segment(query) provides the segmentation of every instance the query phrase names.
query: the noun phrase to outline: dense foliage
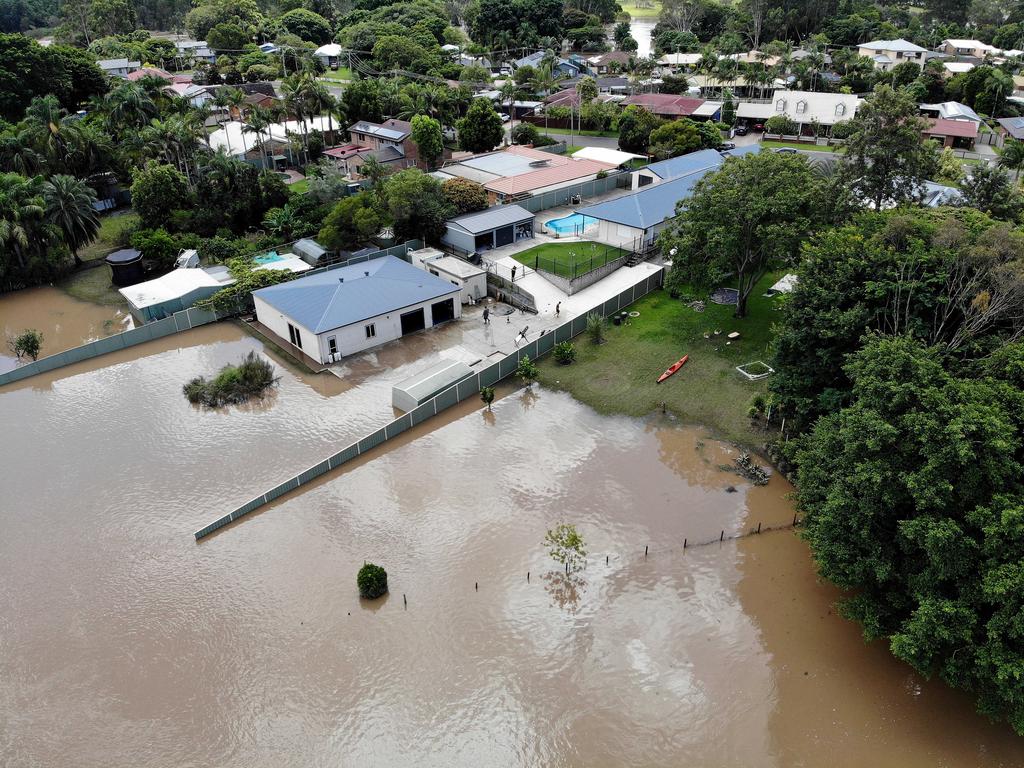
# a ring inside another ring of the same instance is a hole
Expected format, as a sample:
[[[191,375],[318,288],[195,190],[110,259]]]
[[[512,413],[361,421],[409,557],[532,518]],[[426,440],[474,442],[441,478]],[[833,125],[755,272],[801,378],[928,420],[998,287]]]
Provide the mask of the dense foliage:
[[[273,364],[250,351],[239,365],[225,365],[212,380],[201,377],[195,377],[183,386],[183,393],[190,403],[212,408],[232,404],[239,404],[264,395],[267,389],[274,385],[278,379],[273,376]]]
[[[357,585],[361,597],[368,599],[377,599],[388,592],[387,574],[384,568],[372,563],[364,563],[357,575]]]

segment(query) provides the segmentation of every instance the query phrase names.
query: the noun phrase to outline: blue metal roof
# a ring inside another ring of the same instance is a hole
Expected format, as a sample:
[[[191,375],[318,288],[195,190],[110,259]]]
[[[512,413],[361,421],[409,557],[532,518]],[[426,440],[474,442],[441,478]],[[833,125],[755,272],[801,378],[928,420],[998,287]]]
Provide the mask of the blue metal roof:
[[[664,180],[672,179],[680,176],[720,165],[722,161],[720,153],[711,149],[705,149],[646,165],[645,170],[652,172]]]
[[[459,287],[393,256],[387,256],[357,264],[349,265],[255,291],[253,294],[293,321],[316,334],[342,327],[420,303],[458,292]]]
[[[690,171],[666,181],[625,196],[591,206],[577,209],[578,214],[645,230],[675,216],[677,203],[691,195],[694,187],[707,173],[721,167],[727,158],[715,150],[703,150],[654,164],[660,165],[690,158]],[[760,149],[759,145],[750,145],[731,150],[724,155],[742,155],[756,153]],[[678,170],[684,165],[678,162],[673,170]]]

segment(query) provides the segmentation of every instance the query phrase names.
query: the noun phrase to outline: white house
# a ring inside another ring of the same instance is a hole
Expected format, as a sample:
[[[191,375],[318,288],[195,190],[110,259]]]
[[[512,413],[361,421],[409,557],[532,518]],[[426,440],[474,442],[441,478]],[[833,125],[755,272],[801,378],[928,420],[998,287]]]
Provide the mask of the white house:
[[[252,294],[258,321],[285,342],[321,364],[326,364],[461,316],[460,287],[393,256],[385,257],[334,269],[258,290]]]
[[[116,59],[106,59],[98,60],[97,64],[102,71],[107,75],[125,78],[130,74],[141,68],[141,62],[135,61],[131,61],[126,58],[118,58]]]
[[[965,56],[982,59],[987,55],[997,55],[1001,53],[1001,50],[993,46],[974,39],[947,39],[942,42],[939,50],[944,53],[955,56]]]
[[[329,67],[339,65],[343,50],[339,44],[334,43],[330,43],[319,47],[314,52],[314,57],[320,60],[325,67]]]
[[[801,126],[815,124],[828,128],[840,121],[853,118],[862,100],[856,96],[850,94],[776,90],[772,101],[766,104],[742,102],[737,106],[737,117],[752,121],[762,122],[776,115],[784,115]]]
[[[474,303],[486,297],[487,291],[486,270],[454,256],[450,256],[434,248],[429,247],[413,251],[408,254],[414,265],[459,287],[461,291],[460,298],[462,304]]]
[[[904,39],[897,39],[893,40],[876,40],[861,44],[858,48],[859,55],[873,60],[875,69],[888,70],[900,63],[908,61],[923,66],[926,58],[927,50]]]

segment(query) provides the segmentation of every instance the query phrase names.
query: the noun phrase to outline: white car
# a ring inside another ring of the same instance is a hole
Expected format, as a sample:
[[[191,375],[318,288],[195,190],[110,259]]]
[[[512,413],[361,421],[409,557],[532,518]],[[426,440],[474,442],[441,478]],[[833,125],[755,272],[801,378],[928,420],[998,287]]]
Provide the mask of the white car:
[[[502,113],[501,112],[500,118],[501,117],[501,122],[506,123],[510,121],[510,117],[508,114]]]

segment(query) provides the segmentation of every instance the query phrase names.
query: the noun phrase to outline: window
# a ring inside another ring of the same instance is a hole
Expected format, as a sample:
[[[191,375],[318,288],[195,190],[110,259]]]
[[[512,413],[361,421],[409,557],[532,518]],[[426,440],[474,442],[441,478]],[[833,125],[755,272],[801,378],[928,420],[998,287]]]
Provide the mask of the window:
[[[835,111],[835,116],[841,116],[845,114],[846,108],[844,104],[841,103],[836,106]]]
[[[806,112],[807,107],[807,103],[801,100],[797,102],[796,107],[796,111],[798,114],[802,114]]]
[[[335,337],[328,337],[328,345],[329,353],[332,357],[336,355],[338,351],[336,339]]]
[[[289,323],[288,322],[289,337],[292,344],[301,350],[302,348],[302,343],[301,334],[298,328]]]
[[[366,339],[374,338],[376,335],[375,326],[374,322],[365,326]]]
[[[776,103],[776,111],[782,114],[785,110],[786,103],[784,99],[779,99]]]

